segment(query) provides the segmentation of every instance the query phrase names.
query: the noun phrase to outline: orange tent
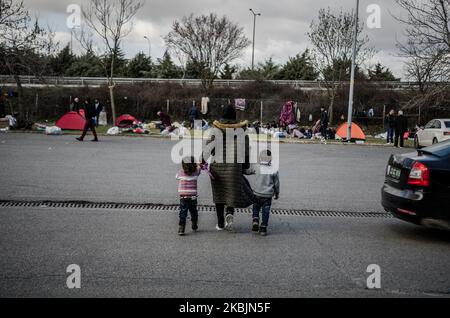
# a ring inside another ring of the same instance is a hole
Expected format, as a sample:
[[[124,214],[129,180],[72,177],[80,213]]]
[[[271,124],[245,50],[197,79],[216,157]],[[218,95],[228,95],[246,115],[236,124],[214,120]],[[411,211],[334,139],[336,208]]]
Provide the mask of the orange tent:
[[[356,124],[354,122],[352,125],[351,136],[351,140],[366,140],[366,136],[362,129]],[[348,125],[349,124],[345,123],[338,128],[336,135],[345,140],[349,140],[347,138],[347,133]]]

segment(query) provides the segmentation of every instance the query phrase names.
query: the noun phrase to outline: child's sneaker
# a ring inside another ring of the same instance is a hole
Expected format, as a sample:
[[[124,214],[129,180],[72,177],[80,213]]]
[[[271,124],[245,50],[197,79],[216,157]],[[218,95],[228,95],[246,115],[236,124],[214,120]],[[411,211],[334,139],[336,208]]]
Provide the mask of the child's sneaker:
[[[261,226],[259,230],[259,234],[262,236],[267,236],[267,227]]]
[[[185,234],[185,226],[181,225],[179,226],[178,235],[180,236],[184,236]]]
[[[198,222],[192,222],[192,230],[195,232],[197,232],[199,228],[198,226]]]
[[[252,231],[254,233],[258,233],[260,229],[259,220],[260,219],[255,219],[253,220]]]
[[[228,214],[227,216],[226,214],[225,223],[225,229],[229,231],[232,231],[233,227],[234,220],[234,216],[232,214]]]

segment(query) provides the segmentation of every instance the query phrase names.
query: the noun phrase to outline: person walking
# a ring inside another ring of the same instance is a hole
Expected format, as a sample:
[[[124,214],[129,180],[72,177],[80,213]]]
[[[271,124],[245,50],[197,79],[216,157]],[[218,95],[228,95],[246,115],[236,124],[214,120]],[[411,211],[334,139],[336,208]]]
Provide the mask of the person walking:
[[[215,160],[210,165],[212,192],[217,214],[217,224],[216,229],[219,231],[227,230],[232,231],[235,208],[249,208],[253,203],[254,199],[254,195],[249,183],[243,172],[250,168],[249,159],[250,154],[249,147],[249,140],[248,135],[243,138],[233,138],[229,141],[228,134],[238,135],[246,130],[249,122],[237,122],[236,115],[233,105],[230,105],[224,109],[222,119],[214,122],[214,130],[218,131],[212,135],[212,139],[208,142],[207,146]],[[244,163],[240,163],[238,151],[245,151]],[[216,149],[216,145],[221,147],[222,151]],[[204,158],[205,163],[210,158]],[[220,137],[223,140],[215,140]],[[205,154],[210,152],[204,151]],[[215,157],[220,155],[221,157]]]
[[[263,236],[267,236],[267,231],[273,199],[278,200],[280,193],[280,188],[279,171],[272,171],[271,165],[272,165],[272,152],[268,150],[260,154],[259,163],[251,172],[251,173],[256,175],[256,180],[254,186],[255,202],[253,206],[253,221],[252,230],[254,233],[258,233]],[[262,214],[262,222],[260,222],[260,214]]]
[[[408,130],[408,123],[407,119],[404,115],[403,111],[400,110],[396,119],[395,132],[395,147],[403,148],[404,146],[404,136],[405,134]]]
[[[86,98],[84,103],[85,119],[86,120],[82,135],[78,138],[76,138],[78,141],[83,142],[86,135],[89,129],[91,130],[94,136],[93,142],[99,142],[98,137],[96,132],[95,125],[96,110],[94,105],[91,101],[90,98]]]
[[[394,144],[394,136],[396,124],[395,110],[391,110],[389,114],[388,114],[386,118],[387,134],[387,144]]]
[[[190,211],[191,215],[192,229],[195,233],[198,229],[198,207],[197,209],[198,193],[197,187],[198,185],[198,181],[201,171],[200,165],[196,164],[194,158],[184,158],[182,164],[182,169],[177,173],[176,178],[179,182],[178,191],[180,198],[180,203],[179,226],[178,235],[184,236],[185,232],[188,214]]]

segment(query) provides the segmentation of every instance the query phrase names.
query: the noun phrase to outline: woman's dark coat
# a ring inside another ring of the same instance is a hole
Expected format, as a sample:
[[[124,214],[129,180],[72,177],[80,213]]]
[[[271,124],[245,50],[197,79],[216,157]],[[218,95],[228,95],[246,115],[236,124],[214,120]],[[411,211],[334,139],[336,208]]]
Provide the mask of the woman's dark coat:
[[[253,204],[253,192],[248,181],[244,175],[244,171],[249,168],[249,140],[247,135],[245,139],[239,139],[234,141],[235,153],[234,159],[232,151],[227,152],[226,137],[227,128],[232,130],[246,128],[247,124],[246,122],[238,124],[229,124],[221,122],[215,122],[214,127],[222,132],[223,140],[223,163],[212,163],[210,169],[213,176],[211,180],[212,186],[213,198],[214,204],[223,204],[228,207],[239,208],[247,208]],[[236,152],[238,146],[245,150],[245,163],[238,163]],[[218,154],[217,151],[212,154]]]

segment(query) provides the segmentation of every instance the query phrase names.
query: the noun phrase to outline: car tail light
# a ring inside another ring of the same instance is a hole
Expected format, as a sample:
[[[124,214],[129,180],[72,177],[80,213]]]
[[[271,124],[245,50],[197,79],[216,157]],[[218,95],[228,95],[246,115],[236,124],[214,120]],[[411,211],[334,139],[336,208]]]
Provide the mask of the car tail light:
[[[450,136],[450,132],[444,132],[444,134],[443,132],[444,136]]]
[[[408,183],[410,185],[425,187],[429,187],[430,185],[430,172],[427,166],[420,162],[415,162],[413,165],[409,176]]]

